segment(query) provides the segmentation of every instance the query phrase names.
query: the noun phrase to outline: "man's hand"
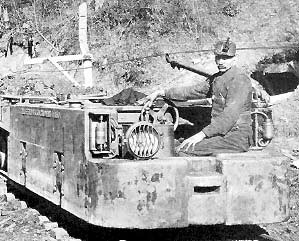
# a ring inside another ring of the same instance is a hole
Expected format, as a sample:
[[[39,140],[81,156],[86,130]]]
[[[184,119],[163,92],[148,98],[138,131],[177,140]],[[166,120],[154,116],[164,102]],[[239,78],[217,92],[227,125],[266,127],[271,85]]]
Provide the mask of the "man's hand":
[[[143,99],[143,103],[144,105],[143,109],[145,110],[150,108],[153,104],[153,103],[157,98],[161,96],[165,96],[165,91],[163,90],[158,90],[154,92]]]
[[[193,151],[196,144],[202,141],[206,136],[203,131],[202,133],[202,131],[198,133],[185,140],[177,147],[176,151],[178,152],[183,149],[185,150],[183,151],[188,151],[190,147],[192,151]],[[186,148],[186,149],[183,148],[187,147]]]
[[[264,101],[266,102],[264,103],[269,103],[270,101],[270,95],[264,90],[258,90],[257,92],[258,98],[259,96],[261,100]]]
[[[258,98],[262,99],[260,100],[267,102],[265,103],[269,103],[270,99],[270,95],[266,92],[259,82],[254,79],[251,78],[251,81],[253,89]]]

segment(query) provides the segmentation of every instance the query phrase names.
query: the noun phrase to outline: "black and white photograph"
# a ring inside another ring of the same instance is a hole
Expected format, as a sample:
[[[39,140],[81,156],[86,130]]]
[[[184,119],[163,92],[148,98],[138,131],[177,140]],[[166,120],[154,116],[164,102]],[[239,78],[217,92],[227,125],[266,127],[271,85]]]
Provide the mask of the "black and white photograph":
[[[299,241],[299,0],[0,0],[0,241],[222,241]]]

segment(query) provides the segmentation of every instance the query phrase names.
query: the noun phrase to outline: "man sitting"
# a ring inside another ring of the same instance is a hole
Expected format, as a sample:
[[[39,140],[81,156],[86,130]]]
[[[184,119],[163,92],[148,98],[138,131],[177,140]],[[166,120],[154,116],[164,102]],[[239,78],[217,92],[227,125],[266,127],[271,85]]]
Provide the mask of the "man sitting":
[[[236,45],[228,39],[225,41],[221,41],[216,44],[214,52],[215,56],[215,61],[217,65],[219,72],[209,78],[210,88],[198,84],[193,86],[180,87],[176,87],[165,90],[161,89],[148,96],[144,107],[147,108],[151,106],[154,100],[158,97],[163,97],[171,99],[178,99],[183,100],[205,98],[209,93],[212,97],[212,102],[211,123],[198,133],[185,140],[178,146],[177,151],[180,156],[189,155],[201,156],[204,155],[215,155],[219,153],[247,152],[250,146],[252,137],[251,116],[251,111],[252,89],[251,81],[248,76],[241,71],[235,64]]]

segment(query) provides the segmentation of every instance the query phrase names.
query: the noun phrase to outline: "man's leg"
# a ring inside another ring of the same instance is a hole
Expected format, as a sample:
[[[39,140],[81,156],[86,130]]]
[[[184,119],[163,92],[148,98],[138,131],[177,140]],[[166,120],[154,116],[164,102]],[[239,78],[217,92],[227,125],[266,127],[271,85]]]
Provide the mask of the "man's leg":
[[[179,157],[180,156],[208,156],[212,155],[214,156],[220,153],[237,153],[244,152],[248,151],[248,150],[250,146],[250,140],[251,136],[247,135],[251,133],[247,133],[235,131],[235,132],[228,133],[226,136],[217,136],[205,139],[199,143],[195,145],[195,146],[194,150],[192,150],[188,149],[188,151],[182,150],[178,152]]]

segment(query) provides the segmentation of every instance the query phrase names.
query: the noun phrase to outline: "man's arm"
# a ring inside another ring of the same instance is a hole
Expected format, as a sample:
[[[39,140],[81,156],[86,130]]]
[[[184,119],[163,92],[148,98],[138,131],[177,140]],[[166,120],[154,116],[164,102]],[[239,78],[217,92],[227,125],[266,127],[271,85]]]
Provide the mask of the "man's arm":
[[[178,100],[199,99],[206,98],[206,96],[209,90],[209,84],[205,82],[203,83],[199,83],[195,85],[190,86],[174,87],[166,90],[162,89],[158,90],[147,96],[143,102],[144,103],[144,109],[149,108],[158,97],[165,97],[168,99]]]
[[[164,97],[165,95],[165,90],[163,89],[159,89],[161,90],[158,90],[154,92],[146,97],[144,98],[146,99],[142,99],[142,103],[144,103],[144,105],[143,109],[145,110],[151,107],[152,106],[154,101],[159,97]]]
[[[206,82],[200,82],[196,84],[189,86],[185,86],[175,87],[165,90],[165,97],[169,99],[178,100],[182,100],[199,99],[206,98],[208,92],[210,87],[208,83]]]

